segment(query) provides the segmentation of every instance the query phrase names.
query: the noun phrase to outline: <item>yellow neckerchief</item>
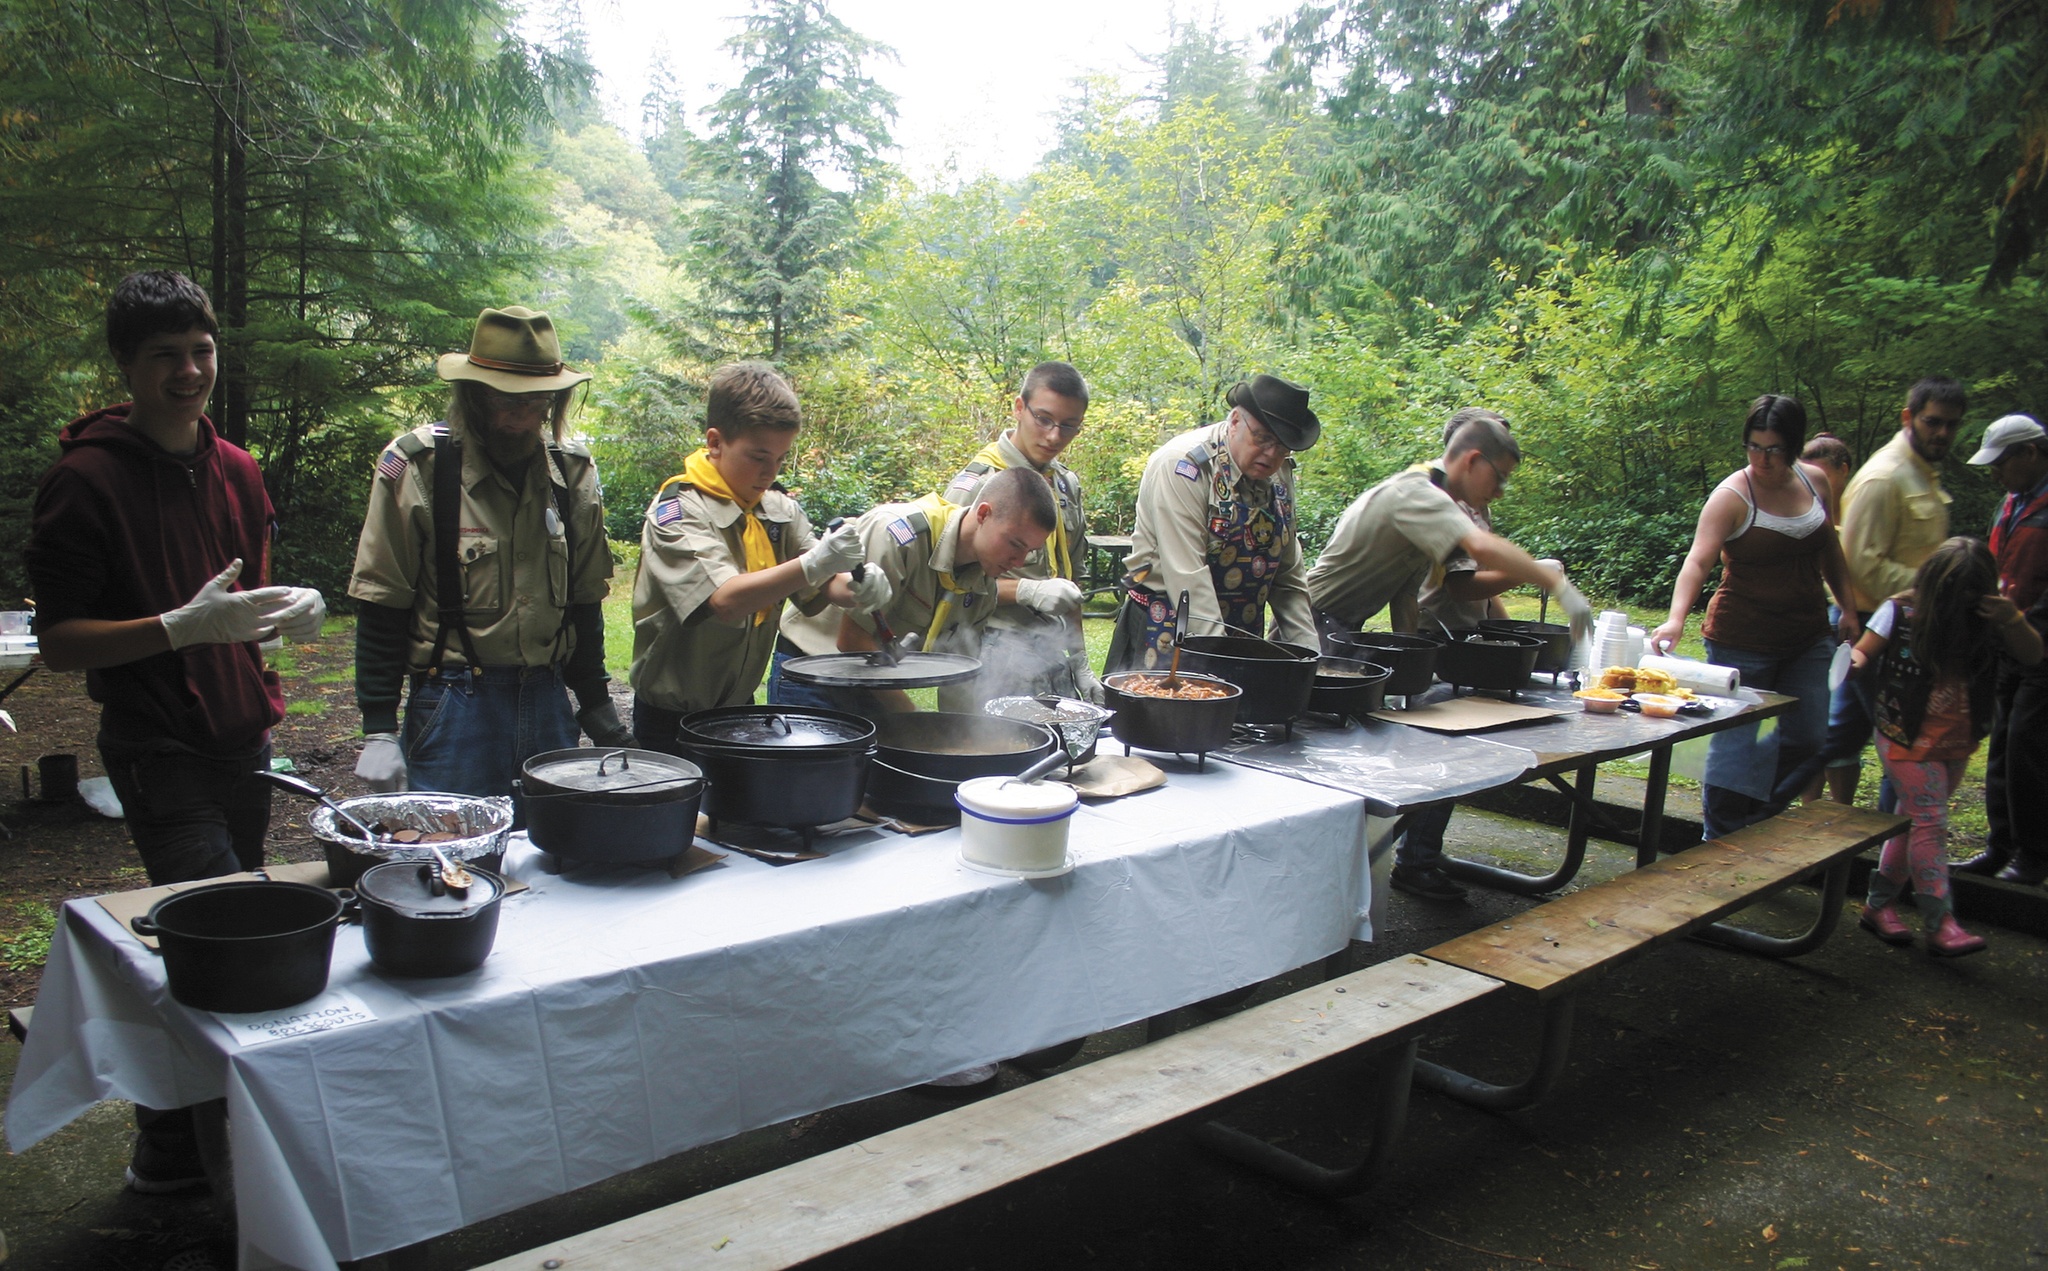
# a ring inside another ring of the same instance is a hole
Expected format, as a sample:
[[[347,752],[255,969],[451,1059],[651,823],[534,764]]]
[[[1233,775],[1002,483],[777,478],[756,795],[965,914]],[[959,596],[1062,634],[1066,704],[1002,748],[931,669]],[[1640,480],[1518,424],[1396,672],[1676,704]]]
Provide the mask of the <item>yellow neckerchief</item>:
[[[670,482],[685,481],[706,494],[731,502],[742,509],[744,572],[753,572],[777,565],[774,547],[760,518],[754,512],[760,498],[743,499],[729,488],[704,447],[699,447],[686,458],[683,474],[670,478]],[[753,625],[761,625],[780,604],[756,611]]]
[[[932,535],[933,558],[946,529],[966,510],[946,501],[941,495],[931,494],[917,500],[912,504],[924,514]],[[971,594],[959,586],[950,572],[933,567],[942,588],[922,647],[926,651],[936,651],[934,647],[952,607],[953,597]],[[956,536],[956,555],[959,541]]]
[[[1049,563],[1053,577],[1075,578],[1071,550],[1066,523],[1056,506],[1055,528],[1048,540]],[[1001,451],[1000,438],[985,445],[975,458],[996,470],[1005,470],[1010,466]],[[1041,473],[1053,489],[1056,502],[1059,496],[1059,486],[1052,471],[1049,467]]]

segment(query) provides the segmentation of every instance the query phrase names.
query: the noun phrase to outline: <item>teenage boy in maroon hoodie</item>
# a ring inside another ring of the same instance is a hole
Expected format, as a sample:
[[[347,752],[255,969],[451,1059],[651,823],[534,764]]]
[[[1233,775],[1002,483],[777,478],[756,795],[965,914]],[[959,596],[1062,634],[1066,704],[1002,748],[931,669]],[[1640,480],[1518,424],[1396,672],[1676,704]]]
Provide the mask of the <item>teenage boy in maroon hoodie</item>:
[[[274,515],[255,461],[245,450],[219,437],[203,412],[215,380],[215,318],[205,293],[182,274],[153,270],[122,278],[106,308],[107,342],[134,400],[86,415],[62,429],[59,461],[39,482],[25,559],[37,602],[36,626],[43,660],[54,671],[86,670],[88,694],[103,705],[97,747],[152,885],[211,877],[259,866],[269,818],[269,785],[252,774],[269,766],[269,729],[285,715],[281,686],[257,645],[274,634],[302,641],[317,638],[326,606],[313,589],[265,586]],[[126,1178],[134,1190],[153,1193],[183,1191],[203,1183],[190,1108],[161,1111],[137,1107],[138,1141]]]

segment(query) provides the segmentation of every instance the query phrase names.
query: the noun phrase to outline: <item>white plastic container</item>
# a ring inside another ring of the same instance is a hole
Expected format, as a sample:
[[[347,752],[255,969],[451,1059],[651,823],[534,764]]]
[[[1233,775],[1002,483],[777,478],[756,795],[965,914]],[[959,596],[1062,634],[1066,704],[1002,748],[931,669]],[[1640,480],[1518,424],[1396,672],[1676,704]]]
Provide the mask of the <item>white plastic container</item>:
[[[962,811],[960,857],[964,865],[983,872],[1014,877],[1041,878],[1063,874],[1071,868],[1066,851],[1071,820],[1079,799],[1073,787],[1054,782],[1020,783],[1011,778],[992,776],[969,779],[958,786],[954,799]]]

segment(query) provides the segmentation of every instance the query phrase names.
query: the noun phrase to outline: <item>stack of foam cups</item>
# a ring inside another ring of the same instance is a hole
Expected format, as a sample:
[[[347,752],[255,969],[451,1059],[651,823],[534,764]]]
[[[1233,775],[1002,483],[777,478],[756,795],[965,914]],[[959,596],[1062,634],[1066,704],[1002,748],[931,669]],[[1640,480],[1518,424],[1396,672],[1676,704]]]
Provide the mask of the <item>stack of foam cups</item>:
[[[1591,651],[1588,661],[1589,668],[1595,675],[1609,666],[1634,665],[1628,657],[1629,643],[1628,615],[1621,611],[1602,611],[1596,620],[1591,639]]]

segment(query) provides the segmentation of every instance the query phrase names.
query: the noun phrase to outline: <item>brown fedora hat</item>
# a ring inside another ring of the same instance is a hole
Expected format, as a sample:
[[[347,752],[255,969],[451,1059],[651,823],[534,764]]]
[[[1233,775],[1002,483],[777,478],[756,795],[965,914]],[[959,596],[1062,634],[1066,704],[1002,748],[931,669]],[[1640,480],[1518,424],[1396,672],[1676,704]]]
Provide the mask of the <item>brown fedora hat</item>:
[[[1320,434],[1320,420],[1308,406],[1309,390],[1304,386],[1270,375],[1260,374],[1248,382],[1240,381],[1225,395],[1228,405],[1248,410],[1280,441],[1292,451],[1306,450],[1315,444]]]
[[[590,374],[569,370],[562,362],[559,339],[547,314],[514,306],[501,310],[485,308],[478,317],[468,353],[447,353],[438,358],[437,373],[445,381],[467,380],[480,382],[503,392],[515,394],[563,390],[592,379]]]

